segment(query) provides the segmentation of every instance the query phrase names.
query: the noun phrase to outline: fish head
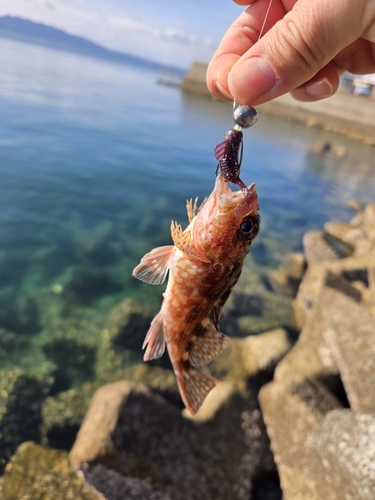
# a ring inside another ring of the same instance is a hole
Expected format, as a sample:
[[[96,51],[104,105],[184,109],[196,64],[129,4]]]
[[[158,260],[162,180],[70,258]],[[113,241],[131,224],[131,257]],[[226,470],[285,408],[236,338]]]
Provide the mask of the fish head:
[[[212,263],[221,263],[225,260],[232,261],[246,256],[252,242],[259,232],[260,217],[258,213],[259,209],[257,191],[254,183],[239,191],[233,192],[228,185],[223,176],[218,174],[213,191],[202,207],[194,222],[193,233],[194,245],[199,254],[207,256]]]

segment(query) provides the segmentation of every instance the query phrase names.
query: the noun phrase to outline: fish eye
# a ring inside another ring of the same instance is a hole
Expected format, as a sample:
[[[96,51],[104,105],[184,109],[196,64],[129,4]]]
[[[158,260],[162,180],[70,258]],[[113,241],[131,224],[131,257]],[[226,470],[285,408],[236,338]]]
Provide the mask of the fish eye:
[[[237,233],[239,239],[246,240],[254,239],[257,235],[259,231],[259,216],[256,215],[243,220],[240,225],[239,229]]]

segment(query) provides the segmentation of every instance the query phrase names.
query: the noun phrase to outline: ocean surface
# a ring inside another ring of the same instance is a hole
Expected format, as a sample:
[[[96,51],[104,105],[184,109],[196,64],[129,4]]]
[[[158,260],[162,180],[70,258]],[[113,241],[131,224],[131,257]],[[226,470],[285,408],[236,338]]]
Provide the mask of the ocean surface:
[[[233,125],[231,105],[184,93],[176,88],[157,84],[160,75],[152,71],[81,56],[49,48],[1,38],[0,68],[0,338],[1,368],[16,365],[31,371],[43,358],[41,347],[44,331],[60,318],[100,318],[127,296],[147,303],[156,309],[160,303],[163,286],[155,287],[140,283],[131,276],[132,270],[146,252],[157,246],[171,243],[169,227],[172,218],[186,225],[185,200],[197,196],[202,199],[210,193],[214,184],[216,164],[213,149]],[[300,250],[303,232],[321,229],[326,220],[348,221],[353,214],[346,206],[353,197],[364,203],[375,201],[375,149],[340,136],[312,129],[260,114],[258,124],[244,132],[244,156],[241,176],[245,183],[256,182],[258,190],[262,217],[261,232],[251,249],[247,265],[276,267],[289,252]],[[322,140],[345,146],[347,153],[342,159],[317,155],[313,150],[314,143]],[[15,341],[15,335],[23,339],[21,347]]]

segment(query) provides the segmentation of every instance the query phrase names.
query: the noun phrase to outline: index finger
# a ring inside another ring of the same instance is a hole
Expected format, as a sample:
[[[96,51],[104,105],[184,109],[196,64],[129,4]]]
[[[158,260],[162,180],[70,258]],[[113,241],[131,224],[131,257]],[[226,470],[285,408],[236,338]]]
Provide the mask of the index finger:
[[[263,26],[263,33],[267,32],[276,22],[284,17],[286,10],[281,0],[274,0],[266,21],[264,24],[270,0],[257,0],[254,4],[250,5],[237,19],[230,27],[224,37],[214,55],[208,67],[206,77],[207,86],[212,94],[219,99],[232,100],[228,85],[228,75],[230,71],[239,58],[249,50],[258,40]],[[250,4],[249,0],[245,4]],[[238,4],[241,0],[236,1]]]

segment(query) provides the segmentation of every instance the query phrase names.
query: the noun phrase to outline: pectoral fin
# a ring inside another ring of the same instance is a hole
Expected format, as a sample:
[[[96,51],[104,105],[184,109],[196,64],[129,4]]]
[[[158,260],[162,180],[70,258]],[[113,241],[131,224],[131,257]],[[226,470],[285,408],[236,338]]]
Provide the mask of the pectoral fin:
[[[144,256],[141,260],[140,264],[133,270],[133,276],[140,280],[150,284],[156,285],[161,284],[165,281],[170,266],[170,262],[173,255],[174,246],[172,245],[155,248]]]
[[[143,344],[142,349],[148,346],[144,355],[144,361],[147,361],[161,357],[163,355],[165,348],[165,342],[163,330],[163,325],[161,313],[159,312],[155,317],[152,322]]]
[[[202,365],[208,363],[214,359],[222,350],[228,346],[228,339],[222,333],[217,330],[209,319],[202,321],[201,328],[197,331],[197,335],[194,334],[188,348],[189,356],[189,361],[191,365],[196,366]]]

